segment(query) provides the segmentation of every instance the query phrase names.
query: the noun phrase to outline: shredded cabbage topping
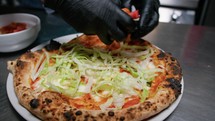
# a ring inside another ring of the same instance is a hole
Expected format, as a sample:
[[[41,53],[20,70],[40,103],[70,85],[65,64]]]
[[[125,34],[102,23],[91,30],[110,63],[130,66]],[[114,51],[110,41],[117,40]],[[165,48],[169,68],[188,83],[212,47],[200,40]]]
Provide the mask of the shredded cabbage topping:
[[[148,46],[141,46],[122,44],[119,49],[113,51],[109,51],[96,48],[87,48],[79,44],[70,45],[72,49],[61,54],[57,54],[51,55],[45,54],[46,58],[45,63],[43,67],[39,73],[40,80],[37,85],[36,90],[41,90],[39,91],[48,90],[56,91],[69,96],[73,98],[81,97],[85,94],[90,93],[91,95],[103,98],[109,98],[106,102],[100,105],[100,110],[106,110],[110,105],[114,105],[116,109],[121,109],[125,102],[126,98],[133,96],[139,96],[141,102],[144,102],[148,95],[150,87],[150,82],[154,79],[158,72],[163,71],[152,64],[151,57],[150,57],[153,53],[153,49]]]

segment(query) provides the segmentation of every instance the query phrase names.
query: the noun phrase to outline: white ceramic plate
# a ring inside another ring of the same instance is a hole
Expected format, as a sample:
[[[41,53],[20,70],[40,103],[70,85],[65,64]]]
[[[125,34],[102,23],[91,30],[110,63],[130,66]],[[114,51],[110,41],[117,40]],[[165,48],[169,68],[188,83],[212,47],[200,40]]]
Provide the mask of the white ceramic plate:
[[[11,73],[9,73],[7,80],[6,86],[7,94],[9,98],[10,102],[17,112],[25,119],[29,121],[40,121],[40,119],[39,119],[33,115],[19,103],[16,95],[14,90],[13,81],[13,77]],[[177,99],[172,105],[155,116],[147,120],[152,121],[160,121],[165,119],[175,110],[179,103],[182,97],[184,89],[184,82],[182,77],[181,84],[182,82],[182,87],[181,94]],[[55,40],[61,43],[67,42],[71,40],[71,39],[76,37],[80,35],[81,34],[71,34],[73,35],[69,35],[61,37],[54,39]],[[32,49],[31,51],[34,51],[40,49],[49,43],[50,42],[46,42]]]

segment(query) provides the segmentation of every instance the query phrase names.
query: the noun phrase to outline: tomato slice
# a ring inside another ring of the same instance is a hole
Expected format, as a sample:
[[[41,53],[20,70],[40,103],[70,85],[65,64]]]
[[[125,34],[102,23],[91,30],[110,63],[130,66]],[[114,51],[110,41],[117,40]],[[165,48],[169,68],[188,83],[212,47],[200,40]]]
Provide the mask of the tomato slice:
[[[122,10],[128,14],[130,16],[131,16],[132,19],[136,19],[140,17],[139,12],[138,10],[132,11],[132,12],[127,8],[123,8]]]
[[[134,105],[138,104],[140,102],[140,98],[137,96],[134,97],[126,102],[123,106],[123,108],[127,108]]]
[[[130,13],[128,14],[133,18],[131,19],[135,19],[139,18],[139,12],[140,11],[136,10]]]
[[[31,79],[30,78],[30,83],[31,89],[35,89],[36,88],[35,84],[40,80],[40,77],[37,77],[34,81]]]
[[[154,81],[152,82],[150,90],[150,96],[153,96],[156,92],[158,88],[158,87],[162,81],[166,78],[164,74],[160,74],[160,75],[156,77]]]

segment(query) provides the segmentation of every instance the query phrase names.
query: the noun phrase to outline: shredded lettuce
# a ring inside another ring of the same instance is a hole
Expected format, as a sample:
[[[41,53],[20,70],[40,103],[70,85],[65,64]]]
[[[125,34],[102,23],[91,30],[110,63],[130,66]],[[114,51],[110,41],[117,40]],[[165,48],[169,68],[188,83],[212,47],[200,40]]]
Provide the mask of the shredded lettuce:
[[[142,102],[147,98],[149,90],[149,84],[154,78],[157,74],[155,73],[162,71],[162,70],[152,65],[148,66],[146,65],[152,64],[150,57],[153,53],[153,51],[150,47],[146,46],[134,46],[123,44],[118,50],[112,51],[103,50],[96,48],[87,48],[81,45],[77,44],[68,45],[73,49],[69,51],[62,52],[62,54],[57,54],[51,55],[45,54],[46,58],[45,63],[39,74],[40,78],[40,85],[39,89],[51,90],[68,95],[72,97],[76,97],[81,96],[87,93],[97,96],[105,98],[110,98],[103,104],[99,106],[103,110],[107,109],[113,103],[117,109],[122,108],[126,97],[130,96],[135,95],[140,97]],[[54,63],[50,65],[49,59],[54,60]]]
[[[146,98],[147,98],[149,94],[149,90],[148,90],[144,88],[142,92],[141,91],[140,96],[141,100],[139,101],[144,102]]]
[[[104,111],[109,108],[109,105],[110,107],[113,101],[113,98],[109,98],[105,103],[100,105],[100,109],[103,111]]]

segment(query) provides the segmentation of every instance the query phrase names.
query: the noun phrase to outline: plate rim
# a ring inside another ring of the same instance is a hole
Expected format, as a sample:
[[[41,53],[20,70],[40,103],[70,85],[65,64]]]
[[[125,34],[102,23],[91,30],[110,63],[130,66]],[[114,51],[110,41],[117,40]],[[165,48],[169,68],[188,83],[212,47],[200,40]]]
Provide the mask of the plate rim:
[[[6,89],[9,100],[13,107],[17,112],[17,113],[21,115],[24,119],[34,121],[40,121],[40,119],[34,115],[20,104],[14,90],[13,81],[13,77],[11,73],[9,73],[7,79],[6,85]],[[182,75],[181,83],[182,87],[181,89],[181,93],[175,101],[168,107],[153,117],[149,118],[148,121],[158,121],[166,119],[166,118],[172,114],[175,109],[176,109],[180,102],[184,91],[184,80]],[[75,34],[71,34],[59,37],[58,37],[54,39],[53,40],[61,43],[70,41],[72,39],[76,37],[81,35],[83,33],[79,33]],[[50,41],[47,41],[31,49],[31,51],[35,51],[44,47],[45,45],[49,44]],[[66,40],[67,39],[69,40]]]

